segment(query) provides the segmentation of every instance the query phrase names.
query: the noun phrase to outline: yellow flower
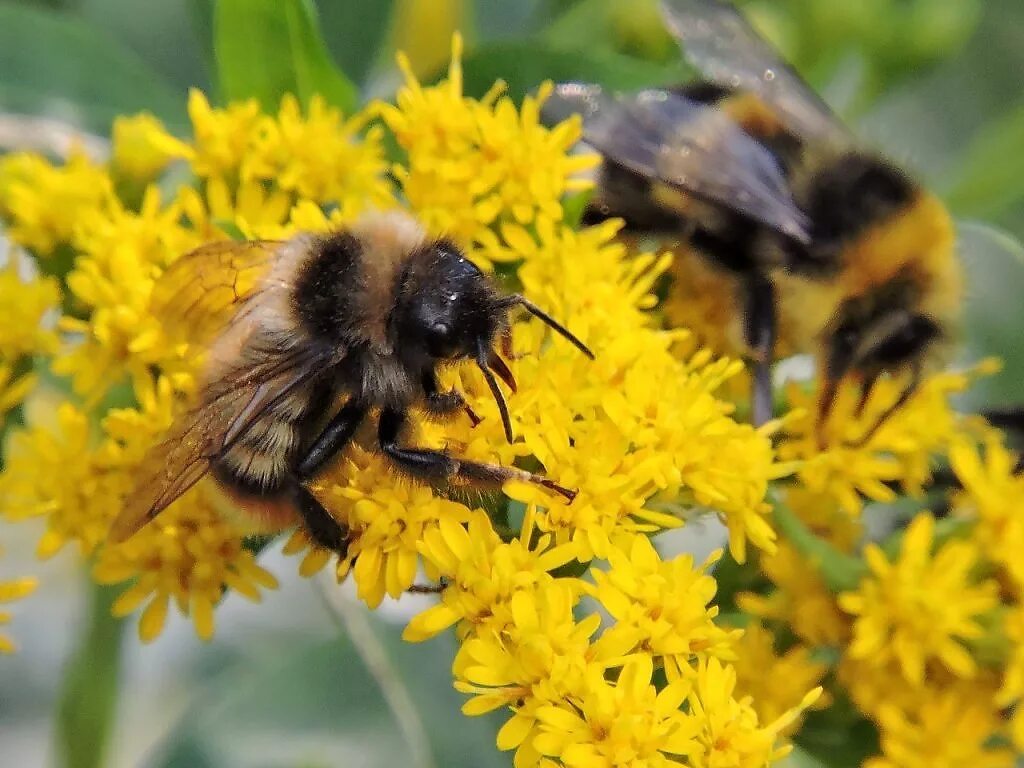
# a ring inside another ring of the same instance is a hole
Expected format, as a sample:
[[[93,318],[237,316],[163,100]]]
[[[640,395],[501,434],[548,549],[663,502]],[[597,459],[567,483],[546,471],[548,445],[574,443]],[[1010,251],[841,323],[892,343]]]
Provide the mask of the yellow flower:
[[[214,611],[226,587],[257,603],[261,598],[260,589],[275,589],[277,580],[256,563],[253,554],[244,548],[240,530],[222,518],[201,486],[189,493],[128,541],[102,550],[94,570],[94,578],[101,584],[114,584],[132,579],[134,583],[121,594],[112,608],[114,615],[126,616],[145,604],[138,625],[139,637],[144,642],[151,642],[162,632],[171,599],[182,614],[191,617],[198,637],[208,641],[214,634]]]
[[[188,146],[168,133],[160,120],[147,112],[131,116],[120,116],[114,119],[112,130],[112,168],[117,173],[137,182],[147,182],[161,173],[172,160],[189,156]]]
[[[245,180],[268,178],[274,165],[265,155],[257,151],[266,125],[262,118],[258,102],[254,99],[233,103],[224,109],[212,108],[204,94],[196,89],[191,89],[188,100],[188,113],[193,129],[194,136],[188,147],[187,157],[194,173],[203,178],[216,177]]]
[[[576,552],[569,546],[551,547],[551,536],[540,536],[532,546],[535,510],[531,507],[526,516],[520,537],[502,543],[484,513],[473,514],[466,528],[451,519],[441,519],[436,527],[424,532],[419,549],[424,558],[448,584],[442,593],[441,603],[412,618],[402,637],[413,642],[427,639],[459,622],[459,634],[501,632],[512,624],[511,601],[516,593],[533,590],[556,579],[550,572],[573,560]],[[565,583],[575,583],[575,579],[558,579]]]
[[[56,424],[34,424],[32,408],[28,414],[29,427],[10,433],[3,471],[0,475],[0,495],[5,516],[14,521],[41,516],[46,516],[46,529],[37,546],[37,555],[43,559],[54,555],[68,543],[76,543],[82,555],[89,555],[104,540],[130,479],[119,471],[106,452],[95,444],[86,414],[65,401],[56,410]]]
[[[722,659],[734,659],[733,645],[740,633],[714,625],[717,608],[709,605],[716,591],[715,580],[704,572],[722,555],[718,551],[697,569],[690,555],[681,555],[663,563],[647,536],[633,536],[631,545],[623,550],[613,549],[609,554],[609,571],[592,569],[591,573],[596,585],[595,596],[617,622],[608,633],[627,632],[639,639],[639,649],[662,661],[670,681],[689,674],[693,663],[713,656]]]
[[[760,556],[761,570],[775,587],[769,594],[741,593],[737,598],[737,604],[744,611],[763,620],[777,620],[786,623],[800,639],[811,646],[824,645],[837,646],[844,643],[849,634],[849,620],[838,607],[835,597],[825,584],[814,564],[801,557],[791,545],[782,542],[775,554]]]
[[[2,424],[5,415],[11,410],[20,405],[25,398],[38,382],[38,377],[30,373],[16,376],[13,366],[6,364],[0,363],[0,424]]]
[[[35,579],[27,578],[15,579],[17,580],[0,581],[0,603],[9,603],[23,598],[31,594],[37,585]],[[0,654],[9,654],[15,651],[16,647],[12,640],[5,635],[0,634]],[[11,618],[9,613],[5,611],[0,611],[0,625],[7,624]]]
[[[586,691],[579,705],[543,706],[536,712],[540,723],[540,733],[533,742],[536,749],[543,754],[557,758],[566,766],[584,766],[596,768],[651,768],[680,765],[679,759],[697,750],[695,739],[698,724],[679,709],[690,691],[689,681],[677,680],[659,689],[651,683],[654,667],[650,656],[640,655],[629,658],[615,682],[608,682],[597,667],[588,670]]]
[[[997,606],[996,585],[990,581],[978,582],[971,574],[978,560],[977,548],[972,542],[953,540],[941,545],[933,556],[934,519],[928,515],[919,515],[906,530],[899,557],[891,562],[877,545],[867,544],[864,555],[871,572],[856,591],[842,594],[838,602],[845,611],[855,616],[853,640],[848,650],[850,656],[875,666],[884,666],[892,659],[896,660],[906,681],[918,687],[924,682],[926,664],[937,661],[958,677],[969,678],[975,674],[976,663],[961,641],[979,637],[984,633],[978,617]]]
[[[181,368],[180,350],[169,347],[161,326],[150,310],[150,297],[155,280],[166,265],[198,244],[195,235],[180,225],[181,212],[177,205],[164,206],[157,187],[149,186],[138,212],[130,210],[117,200],[82,215],[76,228],[75,243],[81,254],[67,280],[73,294],[89,312],[88,319],[64,317],[59,327],[73,334],[81,334],[55,362],[55,372],[72,377],[76,391],[87,396],[98,396],[127,376],[144,377],[154,364]]]
[[[352,445],[346,450],[335,469],[314,485],[326,507],[349,528],[351,536],[347,558],[341,565],[339,576],[346,575],[350,566],[357,585],[359,595],[371,608],[379,605],[385,595],[398,598],[413,584],[420,559],[419,544],[429,531],[437,530],[443,521],[459,524],[468,520],[471,511],[466,506],[439,496],[428,486],[409,482],[397,475],[383,457],[358,445]],[[307,571],[326,562],[325,552],[323,559],[306,564]],[[436,579],[438,575],[427,560],[428,577]]]
[[[909,401],[886,421],[864,445],[858,445],[861,439],[898,397],[905,383],[899,379],[885,378],[878,381],[860,416],[855,416],[859,395],[852,381],[840,388],[832,414],[825,428],[826,448],[820,449],[816,425],[816,395],[792,383],[787,390],[790,406],[799,411],[787,420],[789,435],[779,446],[779,459],[802,462],[796,478],[808,491],[833,497],[849,516],[860,516],[864,497],[877,502],[890,503],[896,499],[896,493],[888,484],[898,482],[907,493],[919,495],[931,476],[931,459],[933,454],[947,450],[962,425],[949,401],[951,396],[964,391],[976,377],[992,372],[993,362],[987,361],[971,371],[938,373],[927,378]]]
[[[397,106],[379,105],[380,114],[408,158],[394,169],[408,203],[431,231],[470,244],[493,240],[493,229],[508,221],[531,226],[562,220],[561,197],[568,191],[584,188],[589,184],[572,176],[598,163],[595,156],[569,156],[567,150],[580,138],[580,120],[569,120],[550,130],[539,123],[540,105],[550,92],[550,86],[543,87],[538,98],[527,97],[518,111],[508,98],[501,98],[501,83],[479,102],[462,96],[462,38],[455,34],[452,45],[452,60],[447,79],[426,89],[418,81],[402,53],[397,60],[406,78],[396,97]],[[479,254],[481,263],[486,265],[485,254]]]
[[[633,644],[630,639],[617,638],[615,643],[603,637],[592,643],[591,638],[601,624],[600,616],[593,615],[577,623],[572,609],[578,600],[578,591],[563,580],[554,580],[533,590],[516,592],[510,599],[511,626],[501,633],[485,632],[468,636],[458,651],[453,667],[457,690],[474,696],[462,708],[466,715],[478,715],[505,706],[511,707],[514,713],[499,732],[497,739],[499,750],[519,749],[517,765],[535,765],[538,757],[532,741],[537,732],[539,710],[546,705],[556,705],[584,693],[589,669],[593,664],[603,669],[616,661]]]
[[[318,94],[312,98],[307,116],[303,117],[298,100],[289,93],[283,97],[277,118],[264,117],[263,148],[276,170],[272,178],[280,189],[292,192],[300,198],[338,206],[342,220],[349,221],[360,211],[368,207],[387,207],[394,204],[390,187],[386,180],[387,166],[382,142],[383,132],[376,126],[360,136],[368,115],[357,115],[345,121],[337,109],[328,106]]]
[[[785,712],[772,722],[762,725],[749,697],[735,699],[736,673],[734,668],[713,658],[699,666],[694,687],[688,697],[689,709],[698,725],[696,739],[700,748],[689,756],[689,764],[695,768],[718,768],[725,766],[740,768],[761,768],[782,757],[789,751],[788,747],[778,745],[781,733],[790,727],[805,709],[812,705],[821,694],[821,689],[817,688],[806,694],[798,704]]]
[[[17,153],[0,158],[0,214],[8,223],[7,235],[15,242],[42,256],[49,256],[60,245],[69,243],[82,217],[106,203],[113,195],[111,182],[104,169],[80,151],[73,151],[64,166],[56,167],[40,155],[29,153]]]
[[[974,443],[964,439],[958,440],[951,449],[949,456],[951,464],[965,491],[955,498],[956,514],[974,522],[971,535],[988,559],[999,566],[1009,578],[1020,596],[1024,594],[1024,564],[1020,555],[1024,548],[1024,520],[1019,513],[1020,500],[1024,497],[1024,477],[1014,472],[1016,458],[1005,446],[999,436],[991,435],[985,442],[984,457]]]
[[[199,232],[209,233],[208,240],[229,239],[230,232],[224,228],[236,227],[246,239],[268,239],[288,237],[293,233],[284,225],[291,211],[292,199],[290,194],[279,189],[269,188],[259,180],[243,181],[232,187],[220,176],[208,178],[203,196],[193,188],[186,187],[179,191],[178,202],[189,221],[190,226]]]
[[[57,340],[55,332],[46,322],[46,316],[60,306],[60,287],[57,280],[47,277],[25,280],[19,275],[17,258],[12,254],[6,266],[0,270],[0,317],[4,318],[0,326],[0,361],[14,362],[23,356],[52,353],[56,347]]]
[[[1000,731],[1002,726],[1000,715],[992,703],[989,691],[967,684],[930,692],[927,697],[922,697],[915,707],[910,710],[883,704],[879,713],[882,755],[864,762],[865,768],[1011,768],[1017,763],[1011,749],[993,742],[992,736]]]
[[[735,658],[732,663],[737,675],[737,689],[742,695],[751,697],[759,722],[773,722],[795,709],[800,709],[807,692],[818,686],[829,671],[826,664],[813,661],[810,648],[796,644],[781,654],[776,652],[774,635],[758,622],[752,622],[744,628],[742,637],[735,646]],[[803,717],[799,716],[791,721],[779,734],[787,736],[799,730]],[[814,708],[827,706],[823,696],[815,703]]]

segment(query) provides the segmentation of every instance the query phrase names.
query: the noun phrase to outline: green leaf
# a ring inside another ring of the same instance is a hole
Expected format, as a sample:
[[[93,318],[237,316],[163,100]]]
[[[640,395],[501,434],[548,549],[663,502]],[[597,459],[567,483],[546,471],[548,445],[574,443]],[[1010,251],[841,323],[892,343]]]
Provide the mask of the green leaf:
[[[184,124],[184,99],[140,58],[102,31],[69,16],[22,5],[0,3],[0,111],[49,116],[66,120],[88,131],[107,134],[116,115],[148,110],[175,128]]]
[[[216,65],[221,94],[227,101],[255,97],[267,111],[276,110],[284,93],[294,93],[304,105],[316,94],[348,113],[357,107],[357,90],[331,59],[320,32],[316,11],[311,0],[217,0],[214,12],[214,41]]]
[[[784,537],[818,570],[829,589],[836,593],[855,589],[867,571],[867,567],[862,560],[839,551],[828,542],[818,537],[790,510],[777,500],[774,505],[773,516],[775,526]]]
[[[497,43],[474,50],[466,56],[464,65],[466,94],[480,98],[499,78],[507,82],[509,95],[516,100],[533,91],[545,80],[562,81],[578,80],[597,83],[610,88],[624,90],[670,84],[681,81],[684,71],[681,64],[662,65],[623,55],[606,48],[596,47],[581,49],[562,48],[543,41],[533,40]]]
[[[961,174],[947,195],[951,207],[957,215],[993,219],[1024,199],[1024,107],[1022,103],[980,130],[965,150],[961,164]]]
[[[320,0],[318,4],[323,32],[328,47],[342,68],[354,82],[363,83],[378,60],[391,20],[394,0],[375,0],[371,2],[341,2],[337,0]]]

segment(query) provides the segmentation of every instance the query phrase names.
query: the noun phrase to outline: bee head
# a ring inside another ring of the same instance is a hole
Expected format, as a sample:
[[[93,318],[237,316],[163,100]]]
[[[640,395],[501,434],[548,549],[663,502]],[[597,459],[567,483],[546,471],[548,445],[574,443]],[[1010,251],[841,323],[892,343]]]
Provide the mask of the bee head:
[[[396,304],[390,322],[394,348],[413,363],[430,364],[476,356],[480,339],[490,344],[504,326],[504,313],[496,310],[497,296],[485,275],[453,244],[446,241],[437,241],[426,246],[409,260],[401,277]]]
[[[500,339],[503,352],[511,353],[508,312],[519,305],[544,322],[592,359],[594,355],[579,339],[539,308],[520,295],[500,296],[487,277],[452,243],[443,240],[427,245],[410,258],[400,278],[395,305],[389,323],[393,347],[409,369],[421,370],[461,359],[473,359],[483,374],[499,409],[507,439],[512,442],[511,420],[495,374],[515,392],[516,383],[510,370],[495,348]]]
[[[884,299],[874,304],[873,311],[865,312],[864,302],[848,302],[842,306],[826,342],[824,379],[818,417],[819,437],[831,413],[841,381],[851,375],[861,382],[860,397],[854,415],[860,416],[878,379],[884,374],[895,374],[909,369],[912,377],[897,402],[901,407],[919,386],[923,363],[929,352],[944,334],[941,326],[934,318],[907,308],[907,304],[891,303]],[[898,408],[893,406],[886,411],[858,442],[865,443]]]

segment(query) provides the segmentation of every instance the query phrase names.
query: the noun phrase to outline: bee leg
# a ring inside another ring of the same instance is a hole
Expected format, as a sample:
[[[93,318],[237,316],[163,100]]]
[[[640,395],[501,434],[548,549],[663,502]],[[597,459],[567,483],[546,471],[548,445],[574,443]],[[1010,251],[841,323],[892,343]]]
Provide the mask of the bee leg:
[[[434,371],[429,371],[424,374],[423,385],[425,396],[424,407],[429,413],[439,416],[447,416],[461,409],[464,410],[474,427],[481,422],[480,418],[466,401],[464,396],[456,390],[440,392]]]
[[[745,340],[753,355],[753,380],[751,400],[751,413],[754,426],[760,426],[773,417],[773,398],[771,374],[776,338],[776,303],[774,286],[767,276],[755,272],[743,282],[743,316]]]
[[[381,413],[378,429],[378,437],[382,452],[402,470],[415,477],[430,482],[459,481],[468,484],[498,487],[510,480],[517,480],[542,486],[561,495],[571,502],[578,492],[565,488],[542,476],[519,469],[467,460],[451,456],[442,450],[401,446],[399,442],[402,428],[406,420],[405,413],[386,407]]]
[[[360,403],[350,401],[345,404],[326,426],[303,457],[298,462],[295,468],[295,475],[302,481],[310,479],[348,443],[366,414],[367,408]]]
[[[296,477],[288,486],[289,497],[302,518],[304,529],[319,546],[334,552],[343,559],[347,554],[349,537],[348,528],[336,521],[319,501]]]

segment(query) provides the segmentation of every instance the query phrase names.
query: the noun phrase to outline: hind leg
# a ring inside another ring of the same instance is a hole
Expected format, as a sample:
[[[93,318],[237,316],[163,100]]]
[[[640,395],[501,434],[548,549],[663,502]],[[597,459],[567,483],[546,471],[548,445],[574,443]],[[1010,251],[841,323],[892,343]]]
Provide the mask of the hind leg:
[[[287,491],[288,497],[301,517],[303,526],[312,539],[320,546],[336,553],[343,558],[347,555],[349,539],[349,529],[337,521],[298,479],[292,479],[288,484]]]

